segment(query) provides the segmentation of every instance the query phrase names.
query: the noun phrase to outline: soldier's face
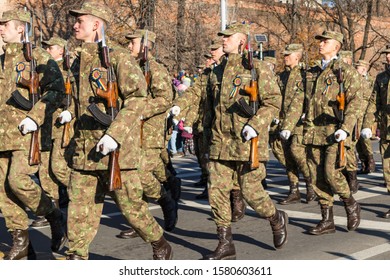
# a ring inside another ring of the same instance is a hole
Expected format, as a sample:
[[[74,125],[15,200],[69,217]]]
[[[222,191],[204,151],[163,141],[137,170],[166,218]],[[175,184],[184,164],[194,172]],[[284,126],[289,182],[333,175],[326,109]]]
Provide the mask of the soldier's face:
[[[85,42],[94,42],[96,38],[96,30],[97,26],[96,25],[96,21],[91,16],[87,15],[79,15],[81,16],[77,16],[76,21],[73,27],[75,36],[76,39],[81,40]]]
[[[132,56],[135,58],[139,58],[140,54],[141,56],[142,38],[134,38],[132,39],[131,39],[128,45],[128,49],[130,50],[131,57]]]
[[[59,60],[63,58],[64,48],[58,45],[47,46],[46,50],[54,59],[55,60]]]
[[[339,49],[339,44],[336,40],[332,39],[321,39],[319,45],[319,54],[320,54],[324,57],[332,56],[336,55]]]
[[[239,53],[239,48],[243,49],[242,48],[245,42],[245,40],[242,36],[242,35],[246,36],[243,34],[239,33],[235,33],[235,34],[228,36],[229,35],[224,35],[223,38],[223,52],[227,54],[238,53]]]
[[[221,46],[222,47],[215,49],[211,49],[210,52],[211,56],[212,54],[212,59],[217,63],[218,63],[220,58],[221,58],[224,53],[223,51],[223,47]]]
[[[297,65],[299,60],[298,59],[297,53],[292,53],[290,54],[284,55],[284,61],[286,66],[293,66]]]
[[[11,20],[11,21],[0,23],[0,34],[2,38],[4,43],[17,43],[21,42],[21,40],[23,33],[24,28],[21,26],[16,26],[15,21]]]

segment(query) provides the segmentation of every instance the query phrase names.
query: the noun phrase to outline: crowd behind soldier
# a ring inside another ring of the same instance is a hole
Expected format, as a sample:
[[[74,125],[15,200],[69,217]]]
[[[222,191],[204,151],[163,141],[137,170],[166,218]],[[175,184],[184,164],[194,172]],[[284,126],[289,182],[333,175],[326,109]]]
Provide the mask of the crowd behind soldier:
[[[47,52],[38,47],[33,48],[32,59],[37,62],[41,99],[29,110],[22,108],[11,94],[16,89],[27,99],[28,91],[19,80],[31,78],[32,68],[23,51],[23,37],[29,29],[30,14],[20,10],[5,11],[0,21],[0,34],[6,44],[1,73],[2,77],[13,77],[0,80],[3,92],[0,107],[3,116],[0,153],[0,172],[3,182],[0,188],[0,208],[14,242],[4,259],[37,259],[29,236],[26,207],[43,218],[32,224],[49,223],[52,235],[51,248],[54,253],[60,251],[68,240],[66,260],[89,259],[89,247],[97,232],[105,195],[112,196],[131,228],[118,234],[120,238],[140,237],[152,245],[153,259],[173,259],[173,250],[164,237],[164,231],[151,214],[146,198],[156,199],[163,211],[166,231],[173,231],[177,222],[181,180],[175,176],[167,150],[167,122],[171,117],[186,118],[186,128],[194,132],[196,155],[203,174],[198,185],[205,188],[199,198],[208,198],[217,230],[218,243],[216,249],[202,259],[237,259],[231,224],[244,218],[246,203],[262,217],[269,220],[273,233],[275,248],[280,249],[287,243],[288,215],[278,210],[265,190],[266,164],[269,156],[268,144],[278,161],[285,166],[290,186],[289,195],[279,203],[285,205],[300,202],[299,171],[303,174],[307,189],[306,203],[318,197],[322,220],[308,232],[314,235],[336,232],[333,214],[334,195],[338,195],[345,204],[348,230],[353,231],[359,226],[361,208],[352,195],[358,191],[355,145],[362,163],[362,173],[374,172],[375,167],[370,140],[374,121],[378,121],[381,132],[380,144],[385,182],[390,194],[390,164],[388,158],[387,95],[390,72],[388,67],[371,82],[367,74],[369,63],[360,59],[353,69],[351,52],[342,52],[343,34],[328,30],[316,36],[322,61],[310,67],[302,62],[303,46],[295,43],[287,45],[283,54],[286,69],[277,76],[275,72],[276,58],[251,59],[248,44],[249,25],[235,22],[220,32],[209,47],[204,69],[180,98],[175,98],[168,72],[152,55],[157,34],[145,29],[139,29],[125,37],[130,41],[128,50],[110,41],[104,34],[112,18],[112,12],[107,6],[86,1],[80,9],[68,12],[75,18],[74,37],[82,42],[69,69],[65,61],[67,41],[58,37],[42,42]],[[116,151],[120,151],[119,159],[121,188],[115,191],[109,190],[108,159]],[[28,156],[30,134],[41,130],[41,165],[29,165]],[[70,199],[66,234],[63,215],[58,206],[58,185],[67,187]],[[239,99],[250,104],[248,89],[253,88],[253,81],[257,82],[257,109],[248,115]],[[116,106],[101,97],[114,82],[117,86],[118,93]],[[88,108],[92,103],[102,112],[114,112],[107,126]],[[250,160],[254,141],[258,141],[256,148],[259,166],[254,168]],[[70,143],[63,145],[64,125],[70,126]],[[66,102],[66,79],[71,80],[71,104]],[[345,92],[345,107],[338,107],[341,87]],[[347,163],[340,167],[339,156],[343,145]],[[386,61],[390,65],[390,49],[385,49]],[[30,174],[38,175],[40,185],[30,178]],[[99,55],[106,46],[109,56]],[[18,117],[10,119],[7,112],[13,112]],[[382,216],[390,219],[390,210]],[[271,132],[267,134],[258,134],[267,129]],[[145,50],[151,51],[146,59]],[[14,136],[21,132],[25,137]]]

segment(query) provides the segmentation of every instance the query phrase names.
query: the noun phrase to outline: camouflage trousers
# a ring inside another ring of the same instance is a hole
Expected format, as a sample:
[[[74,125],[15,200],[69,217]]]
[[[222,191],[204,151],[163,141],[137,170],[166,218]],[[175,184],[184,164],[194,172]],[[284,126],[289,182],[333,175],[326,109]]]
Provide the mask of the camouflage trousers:
[[[313,187],[319,199],[320,204],[332,206],[334,201],[334,194],[338,194],[342,198],[350,198],[350,190],[346,179],[342,172],[343,169],[337,168],[338,146],[337,143],[329,146],[319,146],[309,145],[307,146],[308,160],[308,164]]]
[[[229,227],[231,224],[231,215],[230,192],[235,184],[241,188],[242,194],[246,202],[262,217],[270,217],[275,214],[276,209],[267,192],[263,188],[261,181],[266,177],[266,172],[264,163],[260,163],[260,167],[255,170],[250,170],[250,166],[247,162],[235,161],[229,161],[212,160],[208,163],[209,171],[209,178],[208,189],[209,201],[215,222],[218,227]]]
[[[25,208],[29,208],[36,216],[45,216],[55,209],[51,200],[37,183],[32,178],[33,175],[38,172],[38,166],[30,166],[28,163],[28,151],[9,151],[7,152],[0,152],[0,209],[5,219],[6,225],[9,230],[13,231],[17,229],[24,230],[28,229],[29,221]]]
[[[356,149],[358,154],[358,156],[361,162],[365,162],[368,161],[370,156],[373,156],[373,151],[372,146],[371,139],[365,139],[362,137],[360,137],[356,145]]]
[[[310,178],[310,174],[309,169],[307,163],[306,150],[306,146],[302,144],[302,136],[294,134],[286,141],[282,141],[283,145],[284,156],[286,164],[286,170],[288,179],[291,185],[295,185],[299,183],[299,171],[303,174],[305,181],[309,182]]]
[[[384,178],[387,188],[388,192],[390,192],[390,141],[388,141],[381,139],[380,142],[380,150],[382,158],[383,174]]]
[[[68,230],[69,248],[66,253],[70,254],[74,253],[86,259],[88,258],[90,245],[96,235],[99,225],[106,193],[105,186],[107,182],[108,174],[106,171],[95,171],[89,172],[72,170],[71,175],[71,183],[68,190],[70,202],[68,208]],[[148,203],[143,198],[143,191],[137,169],[121,171],[122,184],[122,188],[117,191],[109,193],[113,198],[128,222],[146,242],[151,242],[159,240],[163,234],[163,230],[149,211]]]
[[[275,132],[269,134],[269,144],[271,148],[272,152],[277,160],[284,166],[286,166],[286,161],[284,152],[283,148],[283,144],[282,141],[279,136],[279,133]]]
[[[52,147],[50,162],[51,170],[56,180],[62,184],[63,186],[68,187],[70,183],[70,179],[71,169],[68,165],[68,163],[71,157],[72,153],[68,148],[61,148],[61,139],[54,139]],[[74,147],[72,144],[68,147]]]
[[[208,176],[207,161],[208,161],[205,156],[206,151],[204,143],[203,134],[204,133],[200,132],[198,134],[194,134],[194,144],[195,152],[198,162],[199,165],[201,169],[201,181],[207,181]]]
[[[41,152],[41,164],[40,164],[38,173],[39,175],[39,180],[42,188],[51,199],[59,200],[59,195],[58,184],[54,181],[53,177],[54,175],[51,170],[50,161],[50,152],[48,151],[43,151],[45,152]]]
[[[345,148],[346,164],[345,170],[348,172],[358,171],[358,161],[356,155],[356,145],[357,141],[351,141],[350,146],[349,148]]]
[[[138,171],[144,193],[148,198],[159,199],[161,196],[161,190],[162,192],[161,184],[167,181],[167,177],[165,165],[163,160],[161,154],[162,149],[148,149],[142,151],[141,167]]]

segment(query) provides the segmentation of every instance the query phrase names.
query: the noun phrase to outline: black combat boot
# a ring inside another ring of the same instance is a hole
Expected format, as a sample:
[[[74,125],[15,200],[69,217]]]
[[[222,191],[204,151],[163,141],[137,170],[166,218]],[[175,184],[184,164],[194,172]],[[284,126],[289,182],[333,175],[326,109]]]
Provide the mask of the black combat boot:
[[[38,216],[38,218],[32,222],[31,227],[36,228],[40,228],[47,227],[49,226],[49,222],[47,220],[44,216]],[[55,207],[59,209],[60,207],[59,202],[60,201],[56,199],[52,199],[52,201]]]
[[[36,255],[31,243],[29,240],[28,230],[20,230],[18,229],[11,232],[11,233],[13,240],[13,244],[11,249],[8,253],[4,260],[18,260],[25,259],[34,260],[36,259]]]
[[[300,203],[300,200],[301,198],[298,186],[299,186],[299,183],[297,183],[295,184],[290,186],[290,190],[289,194],[287,198],[281,201],[280,200],[280,204],[285,205],[297,203]]]
[[[234,222],[236,222],[243,218],[245,215],[246,206],[244,200],[242,196],[241,190],[232,190],[230,193],[230,197],[232,213],[232,217],[231,221]]]
[[[276,210],[275,214],[266,219],[270,221],[270,223],[273,233],[273,239],[274,247],[277,249],[281,249],[287,242],[288,241],[287,234],[288,214],[283,211],[279,210]]]
[[[361,160],[361,169],[356,173],[361,174],[367,174],[371,171],[369,171],[369,166],[368,161]]]
[[[175,176],[170,176],[168,179],[168,180],[164,186],[167,191],[170,191],[172,199],[176,202],[176,207],[179,207],[177,206],[179,199],[180,201],[181,193],[181,179]]]
[[[360,206],[353,197],[352,194],[350,197],[346,199],[344,198],[342,199],[345,205],[345,208],[347,216],[347,227],[349,231],[353,231],[354,230],[359,226],[360,222],[360,214],[361,208]]]
[[[178,215],[177,210],[176,203],[166,191],[162,191],[161,197],[157,201],[161,208],[163,212],[164,219],[165,225],[165,230],[169,232],[174,230],[175,227],[178,219]]]
[[[315,227],[310,229],[308,233],[315,235],[320,235],[328,233],[333,233],[335,232],[335,228],[333,212],[333,206],[323,205],[321,205],[321,210],[322,220]]]
[[[64,246],[67,240],[67,238],[65,232],[66,220],[65,222],[62,212],[57,208],[53,208],[55,209],[44,217],[49,221],[49,222],[51,229],[51,237],[52,235],[51,244],[51,249],[53,252],[57,252],[61,250]]]
[[[236,253],[235,248],[232,237],[231,227],[218,227],[217,230],[217,234],[219,241],[218,245],[214,252],[203,257],[204,260],[235,260],[236,258]]]
[[[158,241],[151,242],[151,243],[153,250],[153,259],[156,260],[171,260],[173,257],[173,252],[171,247],[164,237],[163,235]]]
[[[206,184],[204,189],[202,193],[198,195],[196,195],[195,199],[201,200],[202,199],[208,199],[208,191],[207,184]]]
[[[122,239],[127,239],[139,237],[138,233],[131,227],[129,229],[122,231],[117,235],[115,236]]]
[[[317,197],[317,196],[312,186],[307,184],[306,187],[307,192],[306,193],[306,202],[309,203],[315,201],[315,200]]]
[[[346,176],[347,180],[351,193],[356,194],[358,190],[360,187],[360,186],[357,179],[357,171],[347,171],[347,172]]]
[[[369,155],[368,164],[368,171],[369,171],[368,173],[374,172],[376,168],[376,165],[374,160],[373,155]]]

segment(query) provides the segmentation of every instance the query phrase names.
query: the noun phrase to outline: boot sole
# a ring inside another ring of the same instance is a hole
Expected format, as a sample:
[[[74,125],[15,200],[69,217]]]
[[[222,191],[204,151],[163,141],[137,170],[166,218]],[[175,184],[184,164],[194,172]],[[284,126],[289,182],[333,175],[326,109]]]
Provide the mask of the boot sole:
[[[282,201],[278,204],[282,205],[286,205],[293,204],[301,203],[301,201],[300,200],[296,200],[294,201],[284,202]]]
[[[321,232],[317,232],[319,233],[315,232],[309,231],[310,234],[315,235],[319,235],[326,234],[335,233],[336,231],[336,229],[332,229],[324,231]]]
[[[236,260],[236,255],[232,255],[228,256],[221,258],[221,260]]]

